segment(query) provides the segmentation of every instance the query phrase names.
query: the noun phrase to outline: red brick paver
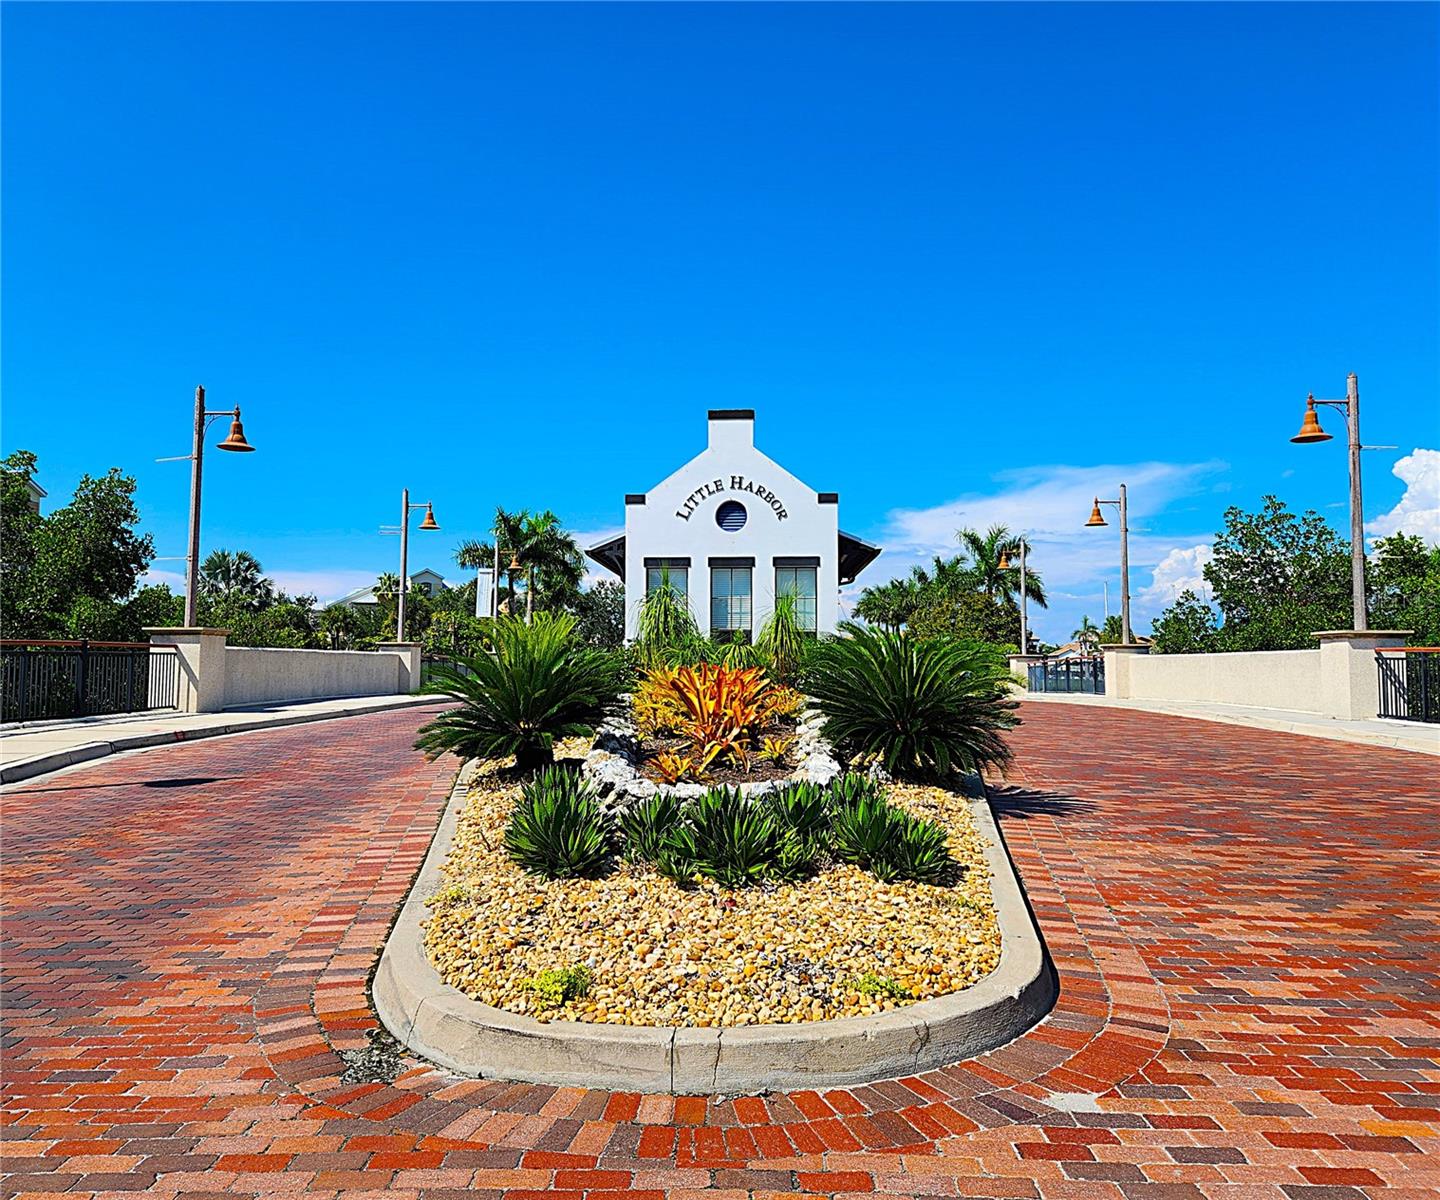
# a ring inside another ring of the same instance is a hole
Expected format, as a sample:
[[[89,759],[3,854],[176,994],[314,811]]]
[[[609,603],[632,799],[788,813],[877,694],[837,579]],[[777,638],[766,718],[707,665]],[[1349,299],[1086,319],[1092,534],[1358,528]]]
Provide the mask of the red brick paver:
[[[739,1098],[651,1096],[459,1079],[410,1060],[393,1083],[350,1082],[344,1055],[363,1046],[375,1021],[365,992],[368,972],[444,806],[451,767],[425,763],[408,748],[421,713],[395,713],[210,742],[118,759],[12,790],[5,800],[4,1130],[9,1193],[112,1195],[562,1196],[863,1194],[1195,1200],[1415,1198],[1440,1194],[1440,868],[1431,764],[1419,756],[1132,712],[1031,706],[1014,738],[1020,760],[995,807],[1060,975],[1061,997],[1051,1017],[1008,1047],[951,1069],[865,1087]]]

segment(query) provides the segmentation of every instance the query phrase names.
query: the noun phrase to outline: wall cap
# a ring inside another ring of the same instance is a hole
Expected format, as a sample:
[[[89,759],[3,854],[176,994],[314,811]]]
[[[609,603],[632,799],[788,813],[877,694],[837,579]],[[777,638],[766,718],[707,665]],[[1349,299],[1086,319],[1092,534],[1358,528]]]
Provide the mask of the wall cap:
[[[149,635],[189,635],[212,636],[227,636],[231,631],[227,628],[201,627],[143,627],[142,632]]]
[[[1360,640],[1377,638],[1392,639],[1403,639],[1413,636],[1414,630],[1329,630],[1313,632],[1311,636],[1322,641],[1331,640]]]
[[[402,649],[423,648],[423,642],[382,642],[376,643],[376,649]]]

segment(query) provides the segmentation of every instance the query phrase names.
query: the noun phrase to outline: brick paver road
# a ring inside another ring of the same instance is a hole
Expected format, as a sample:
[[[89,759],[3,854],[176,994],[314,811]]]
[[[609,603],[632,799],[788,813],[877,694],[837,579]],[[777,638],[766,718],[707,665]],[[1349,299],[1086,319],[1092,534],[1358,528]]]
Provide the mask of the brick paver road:
[[[1062,979],[1056,1012],[1013,1045],[960,1067],[870,1087],[729,1100],[621,1094],[456,1079],[409,1061],[393,1083],[352,1082],[349,1061],[373,1027],[365,977],[443,806],[451,771],[409,751],[419,714],[398,713],[250,735],[120,758],[12,790],[4,811],[5,1143],[11,1192],[215,1196],[309,1193],[398,1197],[682,1195],[699,1187],[743,1193],[866,1193],[1161,1200],[1355,1200],[1440,1194],[1440,871],[1433,759],[1132,712],[1031,705],[1015,739],[1020,760],[996,808]]]

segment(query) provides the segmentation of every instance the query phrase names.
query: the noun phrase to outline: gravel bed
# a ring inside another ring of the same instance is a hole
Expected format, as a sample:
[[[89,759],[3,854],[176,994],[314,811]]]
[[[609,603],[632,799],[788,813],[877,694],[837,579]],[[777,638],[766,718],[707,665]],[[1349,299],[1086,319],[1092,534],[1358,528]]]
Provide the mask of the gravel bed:
[[[882,884],[858,868],[834,864],[803,883],[728,891],[706,882],[684,890],[647,866],[620,862],[604,879],[547,882],[524,872],[503,853],[503,831],[520,786],[491,762],[477,772],[445,868],[448,883],[433,897],[424,936],[428,955],[445,981],[483,1004],[539,1018],[635,1025],[714,1027],[797,1022],[869,1014],[965,989],[987,975],[1000,961],[1000,937],[982,845],[963,796],[937,788],[891,784],[891,802],[948,828],[950,852],[962,869],[952,885]],[[586,995],[551,1008],[527,985],[545,970],[587,966],[592,981]]]

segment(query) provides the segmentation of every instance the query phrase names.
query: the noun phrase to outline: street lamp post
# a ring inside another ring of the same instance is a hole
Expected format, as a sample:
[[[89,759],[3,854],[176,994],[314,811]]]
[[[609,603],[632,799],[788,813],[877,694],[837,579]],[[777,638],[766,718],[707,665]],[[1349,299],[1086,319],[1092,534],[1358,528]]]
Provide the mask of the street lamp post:
[[[217,445],[217,449],[235,452],[250,452],[255,449],[245,440],[240,409],[211,411],[205,408],[205,391],[202,385],[196,388],[192,460],[192,485],[190,506],[186,576],[185,625],[193,628],[197,623],[201,496],[204,438],[210,424],[223,417],[231,417],[231,429],[226,439]]]
[[[1365,576],[1365,562],[1361,474],[1358,382],[1357,375],[1352,372],[1347,377],[1347,397],[1342,400],[1317,400],[1312,394],[1308,396],[1301,431],[1290,441],[1303,444],[1332,440],[1321,428],[1315,409],[1318,404],[1345,409],[1348,441],[1351,559],[1353,623],[1355,631],[1366,631],[1368,627]]]
[[[1029,655],[1028,636],[1028,616],[1026,592],[1027,576],[1026,556],[1027,552],[1026,535],[1023,531],[1018,537],[1019,565],[1019,601],[1020,635],[1019,654]],[[1007,554],[1002,551],[999,567],[1007,570],[1010,565]]]
[[[432,502],[410,503],[408,488],[402,490],[402,518],[399,530],[400,542],[400,560],[399,595],[397,609],[397,628],[396,641],[405,642],[406,612],[406,598],[408,590],[408,524],[411,511],[423,508],[427,511],[418,528],[424,531],[436,531],[440,529],[433,515]]]
[[[1092,513],[1086,523],[1086,527],[1102,527],[1108,524],[1101,512],[1101,505],[1115,506],[1118,510],[1120,529],[1121,602],[1122,644],[1129,645],[1133,643],[1130,613],[1130,594],[1128,560],[1128,515],[1126,486],[1122,482],[1118,490],[1118,500],[1103,500],[1095,498]]]

